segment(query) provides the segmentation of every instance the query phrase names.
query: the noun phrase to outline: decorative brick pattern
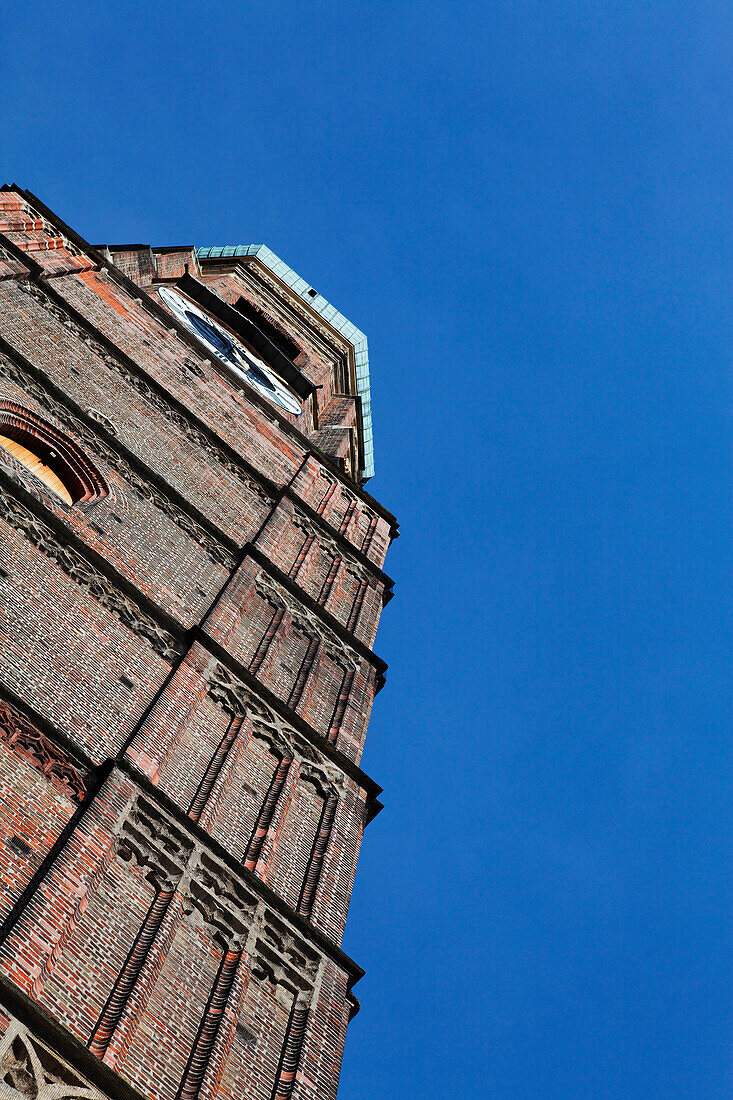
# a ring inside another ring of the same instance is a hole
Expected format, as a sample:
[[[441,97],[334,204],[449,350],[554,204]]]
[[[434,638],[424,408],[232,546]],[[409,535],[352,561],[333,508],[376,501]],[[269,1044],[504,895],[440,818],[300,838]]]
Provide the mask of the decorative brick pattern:
[[[347,343],[256,261],[199,260],[191,249],[94,250],[26,191],[0,189],[0,435],[34,447],[70,492],[63,500],[9,448],[0,454],[0,613],[0,958],[0,991],[13,989],[13,1012],[0,1009],[0,1085],[37,1099],[124,1096],[126,1100],[329,1100],[335,1096],[346,1028],[355,1003],[348,989],[362,973],[340,948],[364,825],[379,808],[376,785],[358,769],[369,713],[385,667],[370,649],[392,583],[381,569],[397,525],[348,474],[358,463],[356,404]],[[187,271],[263,330],[310,382],[300,418],[284,413],[219,362],[168,313],[155,287],[183,275]],[[55,1021],[47,1044],[38,1038],[38,1020]]]
[[[87,793],[82,769],[69,755],[38,729],[15,708],[0,698],[0,740],[17,755],[48,778],[56,788],[77,802],[82,801]]]
[[[256,540],[255,545],[308,596],[368,646],[372,645],[383,605],[389,597],[392,582],[354,547],[335,537],[335,533],[325,523],[315,528],[306,515],[285,498],[274,510]],[[359,604],[355,614],[357,599]]]
[[[35,763],[29,765],[25,751],[21,753],[6,744],[4,740],[0,745],[0,918],[5,919],[76,809],[69,793],[61,792],[57,786],[45,778]],[[26,976],[17,962],[11,973],[14,978],[24,980]]]

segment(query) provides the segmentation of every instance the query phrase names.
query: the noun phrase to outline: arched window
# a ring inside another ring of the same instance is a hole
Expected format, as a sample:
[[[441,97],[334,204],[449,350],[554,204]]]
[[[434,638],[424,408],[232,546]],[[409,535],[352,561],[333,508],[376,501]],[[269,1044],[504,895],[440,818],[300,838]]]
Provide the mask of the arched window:
[[[14,460],[15,464],[26,470],[45,485],[47,489],[69,506],[87,503],[106,496],[109,492],[106,482],[75,443],[37,415],[11,402],[0,401],[0,448]]]

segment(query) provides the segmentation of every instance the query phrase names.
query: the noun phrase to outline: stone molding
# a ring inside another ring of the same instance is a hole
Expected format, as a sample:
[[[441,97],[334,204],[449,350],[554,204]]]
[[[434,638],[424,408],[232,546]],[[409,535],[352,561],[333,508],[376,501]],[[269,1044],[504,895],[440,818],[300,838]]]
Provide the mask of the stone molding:
[[[174,407],[175,397],[168,397],[142,375],[142,369],[122,351],[111,344],[113,352],[91,332],[91,323],[77,320],[76,311],[62,296],[50,293],[50,289],[33,282],[18,284],[40,303],[39,304],[104,364],[115,372],[173,426],[204,451],[209,458],[235,476],[249,494],[268,503],[272,502],[271,495],[264,486],[254,479],[241,463],[234,460],[218,440],[214,429],[204,429],[194,418]],[[185,357],[182,353],[181,360],[182,366]]]
[[[0,1042],[0,1094],[8,1100],[79,1100],[106,1100],[103,1094],[95,1088],[80,1074],[56,1054],[51,1052],[44,1044],[15,1018],[11,1016],[8,1026]]]
[[[136,470],[117,447],[110,445],[100,433],[91,429],[69,408],[51,394],[48,386],[44,386],[16,361],[21,357],[6,345],[6,354],[0,353],[0,376],[10,380],[21,388],[92,452],[100,457],[139,493],[143,499],[149,501],[203,548],[211,559],[228,568],[233,564],[234,554],[206,531],[193,517]],[[116,434],[116,429],[110,420],[94,410],[88,410],[87,416],[110,434]]]
[[[177,638],[142,610],[139,605],[77,551],[63,542],[51,526],[37,515],[10,491],[6,482],[11,477],[0,467],[0,506],[4,520],[27,538],[80,588],[118,618],[121,623],[136,634],[145,638],[160,657],[170,662],[180,654],[180,644]]]
[[[17,710],[4,700],[0,699],[0,740],[18,756],[49,779],[61,791],[76,802],[82,802],[88,791],[81,770],[68,755]]]

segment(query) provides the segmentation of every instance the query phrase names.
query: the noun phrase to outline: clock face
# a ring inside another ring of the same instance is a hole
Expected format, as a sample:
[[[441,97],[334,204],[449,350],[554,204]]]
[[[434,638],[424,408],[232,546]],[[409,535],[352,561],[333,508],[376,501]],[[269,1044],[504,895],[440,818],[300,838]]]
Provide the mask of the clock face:
[[[195,305],[178,292],[166,287],[160,287],[157,292],[176,317],[194,335],[222,362],[256,388],[271,401],[290,413],[299,416],[302,411],[298,400],[278,377],[263,361],[247,350],[227,332],[221,328]]]

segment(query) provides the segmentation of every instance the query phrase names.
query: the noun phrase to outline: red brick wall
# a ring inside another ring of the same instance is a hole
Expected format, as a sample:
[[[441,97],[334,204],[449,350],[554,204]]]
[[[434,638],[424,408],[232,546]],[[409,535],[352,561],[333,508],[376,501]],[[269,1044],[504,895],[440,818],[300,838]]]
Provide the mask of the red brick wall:
[[[5,918],[76,808],[72,800],[58,791],[47,778],[41,775],[4,744],[0,745],[0,918]]]
[[[147,1097],[167,1099],[334,1096],[350,1007],[346,987],[360,972],[339,950],[363,831],[376,787],[358,768],[371,707],[384,667],[370,650],[391,583],[381,569],[395,524],[386,512],[324,459],[314,424],[354,425],[354,399],[334,397],[340,350],[329,351],[305,312],[298,322],[299,368],[322,387],[304,417],[288,419],[225,372],[137,284],[178,276],[186,254],[116,253],[123,274],[109,267],[28,196],[0,191],[0,331],[0,397],[44,420],[91,464],[108,494],[70,507],[0,449],[0,630],[0,918],[0,973]],[[251,281],[234,271],[207,279],[224,298],[258,301]],[[8,710],[2,699],[20,700],[25,711]],[[279,325],[272,303],[259,303]]]

